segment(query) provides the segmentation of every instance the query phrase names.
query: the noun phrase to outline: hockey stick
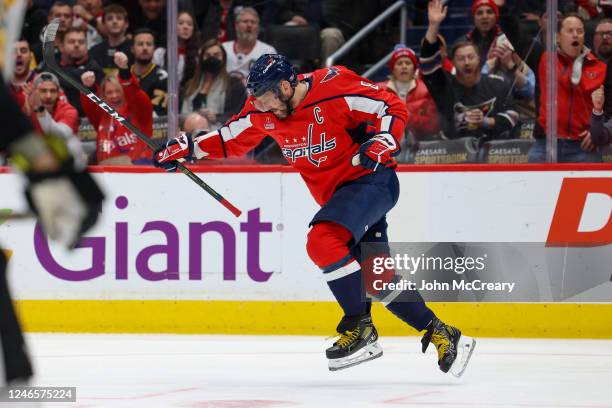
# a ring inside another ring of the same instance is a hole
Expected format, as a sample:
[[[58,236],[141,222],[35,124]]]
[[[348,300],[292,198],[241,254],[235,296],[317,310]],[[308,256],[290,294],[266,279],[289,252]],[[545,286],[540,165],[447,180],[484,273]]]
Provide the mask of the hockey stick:
[[[37,216],[34,212],[18,212],[16,213],[11,210],[0,210],[0,225],[6,221],[25,220],[36,220]]]
[[[150,148],[155,151],[159,146],[137,128],[127,119],[120,115],[111,107],[107,103],[90,91],[83,85],[65,73],[57,64],[54,53],[55,49],[55,40],[59,23],[59,19],[54,19],[47,27],[44,35],[43,50],[43,56],[45,64],[48,68],[75,88],[96,104],[116,121],[128,129]],[[238,218],[242,212],[181,163],[177,161],[177,168],[182,172],[230,211]]]

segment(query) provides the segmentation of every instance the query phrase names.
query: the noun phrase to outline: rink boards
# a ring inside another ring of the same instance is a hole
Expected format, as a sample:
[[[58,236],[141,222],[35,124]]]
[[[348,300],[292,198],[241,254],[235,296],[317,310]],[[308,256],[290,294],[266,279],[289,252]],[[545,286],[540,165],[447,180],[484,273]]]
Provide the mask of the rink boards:
[[[32,221],[7,221],[0,225],[0,241],[9,252],[10,278],[27,331],[295,334],[331,335],[341,311],[332,299],[321,275],[307,257],[305,247],[308,223],[317,208],[298,174],[282,167],[249,167],[209,166],[197,168],[201,177],[244,212],[238,220],[183,175],[161,173],[142,168],[97,168],[95,178],[101,182],[108,197],[99,225],[89,233],[83,247],[70,254],[49,242]],[[537,242],[567,239],[585,245],[612,243],[612,166],[522,166],[473,166],[401,167],[399,174],[402,191],[398,205],[389,215],[389,235],[393,241],[418,242]],[[540,337],[612,337],[612,303],[601,302],[585,304],[544,302],[540,303],[436,303],[431,306],[440,316],[479,336]],[[0,208],[22,211],[26,208],[19,193],[22,181],[17,175],[0,173],[0,186],[4,192]],[[374,310],[377,326],[383,334],[415,334],[377,305]],[[569,228],[578,218],[578,230]]]

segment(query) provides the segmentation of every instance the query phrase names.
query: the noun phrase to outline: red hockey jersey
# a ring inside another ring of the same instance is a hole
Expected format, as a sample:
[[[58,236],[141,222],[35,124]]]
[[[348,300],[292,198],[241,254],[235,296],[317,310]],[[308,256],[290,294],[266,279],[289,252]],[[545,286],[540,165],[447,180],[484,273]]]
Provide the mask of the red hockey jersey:
[[[133,161],[148,159],[150,154],[145,143],[140,140],[124,126],[117,124],[111,116],[105,113],[102,109],[83,94],[79,95],[83,109],[92,125],[97,132],[96,149],[97,162],[115,157],[126,155]],[[120,115],[128,119],[140,130],[147,135],[152,135],[153,125],[153,107],[151,101],[146,93],[140,89],[139,83],[133,73],[129,80],[119,79],[124,92],[125,103],[116,110]]]
[[[374,84],[344,67],[336,66],[315,71],[306,77],[299,77],[309,83],[309,89],[304,99],[285,120],[280,120],[273,114],[256,110],[253,105],[253,97],[248,98],[241,112],[228,121],[222,128],[194,138],[196,157],[222,158],[229,156],[240,156],[257,146],[267,134],[277,142],[289,164],[298,170],[316,201],[322,206],[340,185],[373,171],[350,163],[351,159],[359,151],[359,144],[367,139],[364,129],[369,128],[375,133],[390,133],[398,144],[403,135],[407,116],[405,104],[394,94],[384,91]]]

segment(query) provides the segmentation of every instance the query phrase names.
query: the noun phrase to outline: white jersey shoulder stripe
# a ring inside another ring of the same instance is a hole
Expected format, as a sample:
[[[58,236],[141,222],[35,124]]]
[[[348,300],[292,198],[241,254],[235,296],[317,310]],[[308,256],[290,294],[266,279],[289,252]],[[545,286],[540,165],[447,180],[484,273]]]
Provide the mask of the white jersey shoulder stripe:
[[[251,116],[250,114],[231,122],[228,125],[224,126],[220,129],[220,133],[224,142],[226,142],[239,136],[242,132],[246,130],[252,126]]]
[[[379,119],[386,115],[388,106],[384,101],[369,98],[360,96],[345,96],[344,98],[350,110],[358,111],[372,114],[376,114]]]
[[[381,123],[380,131],[383,132],[390,132],[391,128],[392,120],[393,122],[393,117],[388,115],[387,115],[382,118]]]

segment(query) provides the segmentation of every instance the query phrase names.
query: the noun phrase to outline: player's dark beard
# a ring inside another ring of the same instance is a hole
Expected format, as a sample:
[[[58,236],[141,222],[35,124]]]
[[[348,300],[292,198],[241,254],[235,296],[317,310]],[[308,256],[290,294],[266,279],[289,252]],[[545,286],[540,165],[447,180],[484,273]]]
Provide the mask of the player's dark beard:
[[[285,104],[287,111],[287,116],[288,116],[293,113],[294,110],[290,103],[290,102],[293,97],[295,93],[295,89],[296,88],[292,87],[292,92],[290,96],[285,96],[281,94],[279,96],[279,100]]]

